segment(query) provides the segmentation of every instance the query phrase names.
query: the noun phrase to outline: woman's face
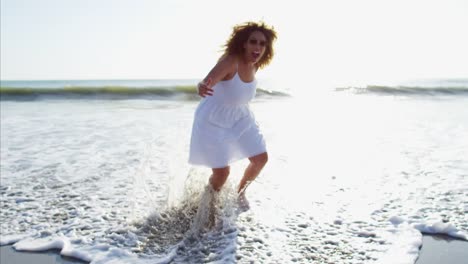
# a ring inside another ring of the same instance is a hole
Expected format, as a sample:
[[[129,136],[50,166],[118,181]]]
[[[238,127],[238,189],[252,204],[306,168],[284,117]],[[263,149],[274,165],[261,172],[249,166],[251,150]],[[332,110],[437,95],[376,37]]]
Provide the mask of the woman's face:
[[[246,43],[244,43],[245,57],[249,62],[256,63],[261,59],[264,54],[266,49],[267,41],[265,35],[260,31],[255,31],[250,34],[250,35]]]

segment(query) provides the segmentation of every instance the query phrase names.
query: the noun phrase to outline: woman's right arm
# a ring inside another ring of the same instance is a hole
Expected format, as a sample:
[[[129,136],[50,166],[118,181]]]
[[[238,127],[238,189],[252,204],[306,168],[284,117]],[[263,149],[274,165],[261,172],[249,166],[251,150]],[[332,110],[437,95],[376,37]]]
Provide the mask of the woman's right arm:
[[[230,55],[222,58],[217,63],[203,80],[198,85],[198,93],[201,97],[210,96],[213,94],[213,86],[220,81],[225,79],[231,75],[235,71],[236,67],[236,60],[234,56]]]

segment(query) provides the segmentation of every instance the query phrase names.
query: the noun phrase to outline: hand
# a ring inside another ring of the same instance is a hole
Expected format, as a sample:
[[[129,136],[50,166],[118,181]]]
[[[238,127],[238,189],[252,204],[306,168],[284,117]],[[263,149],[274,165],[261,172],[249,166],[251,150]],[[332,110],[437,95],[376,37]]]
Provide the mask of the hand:
[[[199,83],[198,84],[198,94],[202,97],[208,96],[212,96],[214,91],[211,87],[212,80],[210,77],[207,81],[203,81]]]

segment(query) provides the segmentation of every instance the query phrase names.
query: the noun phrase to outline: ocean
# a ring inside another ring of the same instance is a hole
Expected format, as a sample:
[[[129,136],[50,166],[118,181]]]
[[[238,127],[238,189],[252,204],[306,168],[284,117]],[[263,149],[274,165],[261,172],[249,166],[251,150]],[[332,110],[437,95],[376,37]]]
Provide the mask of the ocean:
[[[199,99],[195,91],[196,80],[173,80],[1,81],[0,186],[1,245],[13,244],[17,250],[40,251],[58,247],[63,255],[96,263],[415,263],[424,233],[440,233],[468,241],[468,79],[442,79],[327,87],[304,82],[288,88],[261,81],[251,107],[266,139],[269,157],[266,167],[247,191],[251,210],[240,213],[236,205],[235,189],[247,163],[243,161],[233,164],[228,181],[218,196],[216,223],[213,228],[206,228],[209,169],[190,166],[187,161],[193,115]]]

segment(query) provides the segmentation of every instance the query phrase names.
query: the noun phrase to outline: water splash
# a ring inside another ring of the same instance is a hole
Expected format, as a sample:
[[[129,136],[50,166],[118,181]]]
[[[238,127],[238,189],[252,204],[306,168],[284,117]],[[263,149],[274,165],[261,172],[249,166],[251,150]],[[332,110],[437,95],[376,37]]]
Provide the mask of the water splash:
[[[137,230],[136,234],[139,238],[140,243],[135,252],[143,256],[150,256],[159,255],[163,263],[174,261],[182,261],[198,259],[202,261],[209,259],[217,259],[234,258],[236,245],[237,233],[236,220],[238,216],[237,199],[237,194],[234,187],[228,182],[219,193],[217,192],[204,180],[208,177],[200,177],[200,171],[192,169],[185,180],[182,197],[161,211],[152,213],[145,219],[134,224]],[[232,253],[226,255],[226,250]]]

